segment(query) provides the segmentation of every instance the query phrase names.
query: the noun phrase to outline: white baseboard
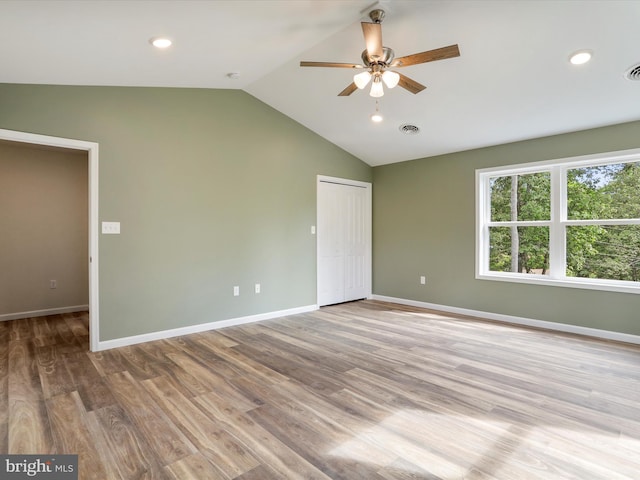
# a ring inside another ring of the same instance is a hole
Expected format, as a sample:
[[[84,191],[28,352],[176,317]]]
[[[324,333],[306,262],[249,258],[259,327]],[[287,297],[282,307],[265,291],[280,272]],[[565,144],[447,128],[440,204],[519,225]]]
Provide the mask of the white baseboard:
[[[224,320],[211,322],[184,327],[138,335],[103,341],[99,341],[97,348],[93,351],[100,351],[120,347],[151,341],[169,338],[223,328],[238,325],[272,319],[285,316],[314,311],[318,309],[318,305],[309,305],[283,310],[270,312]]]
[[[564,332],[610,340],[635,344],[640,344],[640,336],[605,330],[546,321],[508,315],[473,310],[405,299],[378,295],[373,295],[371,299],[382,301],[446,312],[502,322],[522,325],[551,330]]]
[[[19,319],[36,317],[52,315],[85,311],[89,310],[89,305],[78,305],[76,306],[72,306],[47,309],[6,314],[0,314],[0,321],[5,321]]]

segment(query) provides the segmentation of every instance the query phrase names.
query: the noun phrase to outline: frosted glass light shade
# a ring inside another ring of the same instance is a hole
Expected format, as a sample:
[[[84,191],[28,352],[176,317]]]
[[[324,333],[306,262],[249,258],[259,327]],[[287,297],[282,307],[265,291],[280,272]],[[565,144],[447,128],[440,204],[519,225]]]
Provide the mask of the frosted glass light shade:
[[[378,79],[375,80],[378,80],[372,83],[371,91],[370,92],[370,96],[377,98],[378,97],[382,97],[384,94],[383,86],[382,82]]]
[[[365,71],[358,74],[354,75],[354,79],[353,77],[354,82],[359,89],[364,89],[369,82],[371,78],[371,76],[370,72],[366,71]]]
[[[388,70],[386,70],[382,75],[382,80],[384,81],[388,88],[394,88],[399,82],[400,76],[398,73]]]

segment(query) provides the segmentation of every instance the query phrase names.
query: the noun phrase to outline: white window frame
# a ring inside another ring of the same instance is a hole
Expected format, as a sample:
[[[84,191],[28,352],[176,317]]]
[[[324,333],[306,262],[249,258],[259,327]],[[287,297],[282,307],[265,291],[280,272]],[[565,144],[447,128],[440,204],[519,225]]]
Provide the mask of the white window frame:
[[[566,197],[566,172],[570,169],[599,165],[633,162],[640,162],[640,148],[628,150],[573,157],[537,162],[480,169],[476,169],[476,256],[475,279],[579,288],[631,293],[640,293],[640,282],[572,277],[566,276],[566,227],[588,225],[640,225],[640,219],[574,220],[567,220]],[[490,216],[490,178],[498,176],[520,175],[541,172],[551,172],[551,212],[549,221],[513,222],[492,222]],[[548,275],[489,271],[489,227],[501,226],[508,227],[513,225],[522,226],[549,226],[549,252],[550,262]]]

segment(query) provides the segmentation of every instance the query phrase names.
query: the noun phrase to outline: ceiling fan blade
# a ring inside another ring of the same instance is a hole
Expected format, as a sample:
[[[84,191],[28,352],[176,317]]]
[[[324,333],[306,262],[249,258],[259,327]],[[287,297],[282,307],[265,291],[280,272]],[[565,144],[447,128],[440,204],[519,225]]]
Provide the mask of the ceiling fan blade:
[[[363,32],[365,40],[366,48],[370,60],[374,61],[383,57],[383,53],[382,32],[380,23],[361,22]]]
[[[400,74],[400,79],[398,85],[412,93],[416,94],[420,92],[427,87],[415,81],[404,75]]]
[[[457,57],[460,56],[458,45],[456,44],[436,49],[414,54],[398,58],[392,62],[391,66],[396,67],[402,67],[434,61]]]
[[[300,67],[325,67],[348,68],[365,68],[365,66],[358,64],[344,63],[324,62],[302,61],[300,63]]]
[[[358,88],[355,83],[352,82],[351,84],[347,86],[344,90],[339,93],[338,96],[348,96],[358,89]]]

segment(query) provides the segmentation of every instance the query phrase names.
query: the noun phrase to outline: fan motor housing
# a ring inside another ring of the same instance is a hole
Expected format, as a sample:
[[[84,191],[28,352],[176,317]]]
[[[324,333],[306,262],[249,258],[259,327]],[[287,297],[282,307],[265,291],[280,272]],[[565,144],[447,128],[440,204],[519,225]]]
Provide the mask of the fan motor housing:
[[[375,61],[371,61],[369,57],[366,48],[362,53],[361,58],[365,66],[369,67],[376,64],[386,65],[390,65],[393,60],[395,56],[393,49],[387,47],[383,47],[383,53],[381,57]]]

